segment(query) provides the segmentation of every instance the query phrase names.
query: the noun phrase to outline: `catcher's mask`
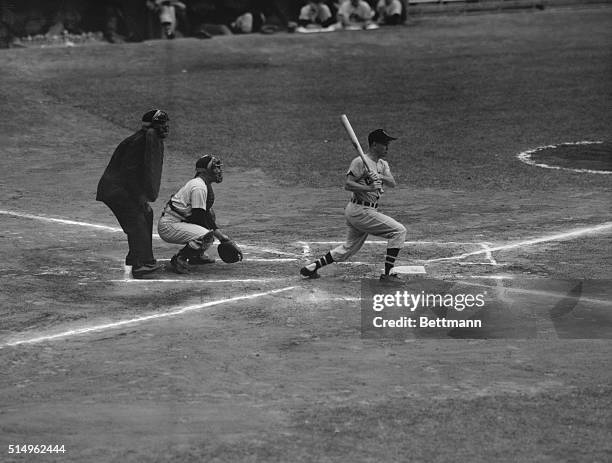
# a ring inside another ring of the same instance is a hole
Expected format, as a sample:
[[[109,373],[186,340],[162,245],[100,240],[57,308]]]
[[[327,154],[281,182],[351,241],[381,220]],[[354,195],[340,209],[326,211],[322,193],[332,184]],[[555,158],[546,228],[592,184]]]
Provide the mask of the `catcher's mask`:
[[[165,111],[157,109],[153,109],[144,114],[142,118],[143,127],[153,127],[161,138],[167,137],[169,130],[169,116]]]
[[[223,164],[220,159],[213,155],[205,155],[198,159],[196,163],[196,173],[206,172],[216,183],[221,183],[223,179]]]

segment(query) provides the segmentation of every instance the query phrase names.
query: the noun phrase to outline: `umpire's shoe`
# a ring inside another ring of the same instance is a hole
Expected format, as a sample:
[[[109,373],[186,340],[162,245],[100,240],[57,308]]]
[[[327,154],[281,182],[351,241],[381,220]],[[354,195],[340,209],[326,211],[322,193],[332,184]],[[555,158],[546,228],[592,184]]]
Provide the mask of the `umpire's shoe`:
[[[317,271],[317,269],[313,270],[310,270],[306,267],[302,267],[300,270],[300,274],[305,277],[312,279],[316,279],[321,277],[320,276]]]
[[[163,266],[156,263],[149,264],[145,264],[141,266],[132,269],[132,276],[136,279],[140,279],[147,278],[148,275],[161,269]]]

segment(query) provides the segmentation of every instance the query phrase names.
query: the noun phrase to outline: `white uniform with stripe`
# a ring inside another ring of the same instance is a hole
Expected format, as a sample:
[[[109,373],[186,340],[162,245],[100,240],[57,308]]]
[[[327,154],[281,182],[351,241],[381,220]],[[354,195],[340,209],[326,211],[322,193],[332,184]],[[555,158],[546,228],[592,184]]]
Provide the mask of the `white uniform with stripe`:
[[[388,248],[403,248],[406,235],[406,228],[394,219],[378,211],[377,205],[382,194],[378,191],[353,192],[352,197],[345,209],[345,216],[348,228],[345,243],[331,250],[331,255],[336,262],[342,262],[354,255],[363,245],[369,235],[386,238],[388,242]],[[366,185],[368,181],[368,172],[361,157],[356,157],[351,163],[347,175],[358,183]],[[379,159],[376,163],[372,160],[368,164],[371,169],[383,175],[390,175],[389,164],[383,159]]]
[[[207,249],[212,245],[214,238],[210,230],[197,224],[189,223],[185,221],[187,217],[191,216],[192,210],[197,208],[206,210],[208,188],[204,180],[199,176],[190,180],[176,193],[171,198],[169,202],[172,206],[167,205],[158,223],[158,233],[163,240],[170,243],[179,244],[185,244],[190,243],[195,244],[203,251]]]

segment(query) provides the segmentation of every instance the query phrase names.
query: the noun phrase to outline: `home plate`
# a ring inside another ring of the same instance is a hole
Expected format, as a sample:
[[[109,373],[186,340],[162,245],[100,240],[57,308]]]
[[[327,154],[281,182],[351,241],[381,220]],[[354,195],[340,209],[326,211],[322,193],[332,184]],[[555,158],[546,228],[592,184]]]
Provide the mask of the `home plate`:
[[[426,270],[425,270],[424,266],[397,266],[393,268],[392,273],[403,274],[426,274]]]

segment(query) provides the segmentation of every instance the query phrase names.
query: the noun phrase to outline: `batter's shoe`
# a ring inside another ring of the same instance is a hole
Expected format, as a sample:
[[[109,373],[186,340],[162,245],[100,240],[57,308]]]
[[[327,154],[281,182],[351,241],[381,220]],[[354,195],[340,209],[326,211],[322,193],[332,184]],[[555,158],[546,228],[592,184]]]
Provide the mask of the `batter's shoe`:
[[[146,264],[132,269],[132,276],[136,279],[140,279],[145,278],[149,275],[161,269],[163,266],[156,263],[154,264]]]
[[[171,258],[170,262],[170,266],[172,270],[179,274],[188,274],[190,270],[188,261],[180,254],[176,254]]]
[[[381,274],[380,277],[380,281],[398,282],[402,280],[401,279],[398,275],[399,274]]]
[[[302,267],[300,270],[300,274],[305,277],[312,279],[316,279],[320,278],[320,275],[318,274],[316,269],[314,270],[310,270],[306,267]]]
[[[216,262],[216,259],[208,256],[209,255],[204,254],[202,255],[201,255],[189,258],[188,261],[190,265],[202,265],[211,264]]]

